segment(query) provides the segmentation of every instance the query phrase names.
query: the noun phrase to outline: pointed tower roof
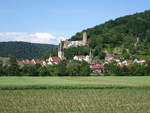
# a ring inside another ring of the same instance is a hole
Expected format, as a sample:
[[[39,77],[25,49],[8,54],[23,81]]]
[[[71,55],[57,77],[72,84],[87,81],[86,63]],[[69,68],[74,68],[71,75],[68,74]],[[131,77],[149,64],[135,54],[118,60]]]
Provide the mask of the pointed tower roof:
[[[92,51],[91,49],[90,52],[89,57],[92,58],[93,58]]]

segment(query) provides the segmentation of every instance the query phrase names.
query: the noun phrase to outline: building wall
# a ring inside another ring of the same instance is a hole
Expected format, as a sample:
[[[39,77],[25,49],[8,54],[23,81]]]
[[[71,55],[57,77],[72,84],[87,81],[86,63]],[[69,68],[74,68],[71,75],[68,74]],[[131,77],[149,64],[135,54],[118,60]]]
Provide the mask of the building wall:
[[[85,31],[83,34],[83,39],[78,41],[71,41],[65,40],[64,43],[63,47],[66,48],[75,47],[82,46],[86,46],[87,44],[87,33]]]

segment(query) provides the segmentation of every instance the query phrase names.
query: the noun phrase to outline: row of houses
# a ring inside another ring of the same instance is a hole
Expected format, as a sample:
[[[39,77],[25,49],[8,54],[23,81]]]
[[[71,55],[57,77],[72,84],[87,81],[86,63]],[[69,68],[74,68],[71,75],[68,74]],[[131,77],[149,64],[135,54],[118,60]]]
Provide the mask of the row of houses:
[[[146,61],[147,60],[137,60],[139,59],[131,60],[121,60],[117,58],[116,59],[114,58],[109,58],[112,60],[108,60],[108,59],[103,61],[99,60],[95,60],[93,59],[88,55],[84,56],[74,56],[74,58],[72,59],[79,61],[85,61],[89,63],[89,66],[88,66],[91,70],[92,68],[92,74],[103,74],[105,71],[105,65],[113,62],[116,62],[116,66],[121,67],[119,68],[127,67],[131,66],[136,63],[143,65]],[[57,56],[52,56],[51,58],[51,55],[48,59],[44,60],[35,59],[29,60],[25,60],[17,61],[19,66],[24,67],[22,66],[29,65],[33,65],[38,64],[42,66],[55,65],[60,63],[60,62],[64,60]]]
[[[44,61],[43,60],[35,59],[30,60],[26,59],[26,60],[17,61],[18,65],[21,67],[25,66],[26,65],[32,65],[39,64],[43,66],[44,66]]]
[[[64,60],[62,59],[61,58],[56,56],[52,56],[51,58],[51,56],[46,60],[41,60],[37,59],[27,60],[29,59],[25,60],[17,61],[18,65],[21,67],[23,67],[27,65],[34,65],[38,64],[42,66],[54,65],[58,64],[62,61]],[[86,55],[88,56],[74,56],[74,58],[72,59],[79,61],[85,61],[89,63],[89,66],[88,67],[93,70],[93,73],[96,74],[100,74],[104,72],[104,65],[101,64],[103,63],[99,60],[92,60],[90,56]]]
[[[114,62],[116,62],[117,66],[122,67],[128,66],[127,67],[132,65],[136,63],[139,64],[144,65],[142,64],[146,63],[146,60],[142,59],[138,60],[139,59],[129,60],[122,60],[122,58],[118,58],[110,57],[105,59],[104,65],[107,64]]]
[[[34,65],[38,64],[42,66],[46,66],[50,65],[59,64],[62,60],[58,57],[50,57],[46,60],[34,59],[30,60],[26,59],[26,60],[17,61],[18,65],[22,67],[26,65]]]
[[[112,58],[104,61],[98,60],[93,60],[91,56],[87,55],[85,56],[75,56],[74,55],[73,60],[81,61],[85,61],[90,64],[93,65],[103,65],[108,64],[114,62],[115,62],[122,67],[123,66],[129,66],[135,63],[142,64],[143,64],[147,61],[143,59],[141,60],[136,59],[134,60],[122,60],[122,61],[119,59]],[[17,61],[18,65],[22,65],[35,64],[39,64],[43,66],[58,64],[62,61],[64,60],[62,59],[61,58],[56,56],[52,56],[52,57],[50,56],[47,60],[43,60],[37,59],[27,60],[29,59],[25,60]]]
[[[44,66],[58,64],[62,61],[65,60],[60,58],[61,57],[55,56],[50,56],[49,58],[45,60],[35,59],[29,60],[29,59],[17,61],[17,62],[19,66],[30,65],[41,64],[39,65]],[[74,58],[72,59],[80,61],[85,61],[89,63],[90,63],[90,58],[87,54],[87,56],[74,56]]]

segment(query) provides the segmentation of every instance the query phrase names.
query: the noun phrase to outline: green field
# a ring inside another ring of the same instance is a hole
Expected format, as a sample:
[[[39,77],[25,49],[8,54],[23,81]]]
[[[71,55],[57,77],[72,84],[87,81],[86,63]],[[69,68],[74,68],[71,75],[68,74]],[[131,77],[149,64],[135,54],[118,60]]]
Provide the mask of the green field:
[[[0,113],[149,113],[150,111],[150,77],[147,76],[143,77],[115,77],[110,77],[0,77]]]

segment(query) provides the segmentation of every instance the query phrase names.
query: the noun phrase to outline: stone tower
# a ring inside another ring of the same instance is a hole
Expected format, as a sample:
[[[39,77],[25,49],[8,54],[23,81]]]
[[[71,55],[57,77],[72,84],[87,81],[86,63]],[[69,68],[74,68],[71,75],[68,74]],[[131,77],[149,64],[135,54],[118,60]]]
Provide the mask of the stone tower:
[[[83,32],[83,46],[87,45],[87,33],[85,32]]]
[[[58,52],[58,57],[63,60],[64,58],[64,50],[63,45],[63,41],[61,41],[59,45]]]

